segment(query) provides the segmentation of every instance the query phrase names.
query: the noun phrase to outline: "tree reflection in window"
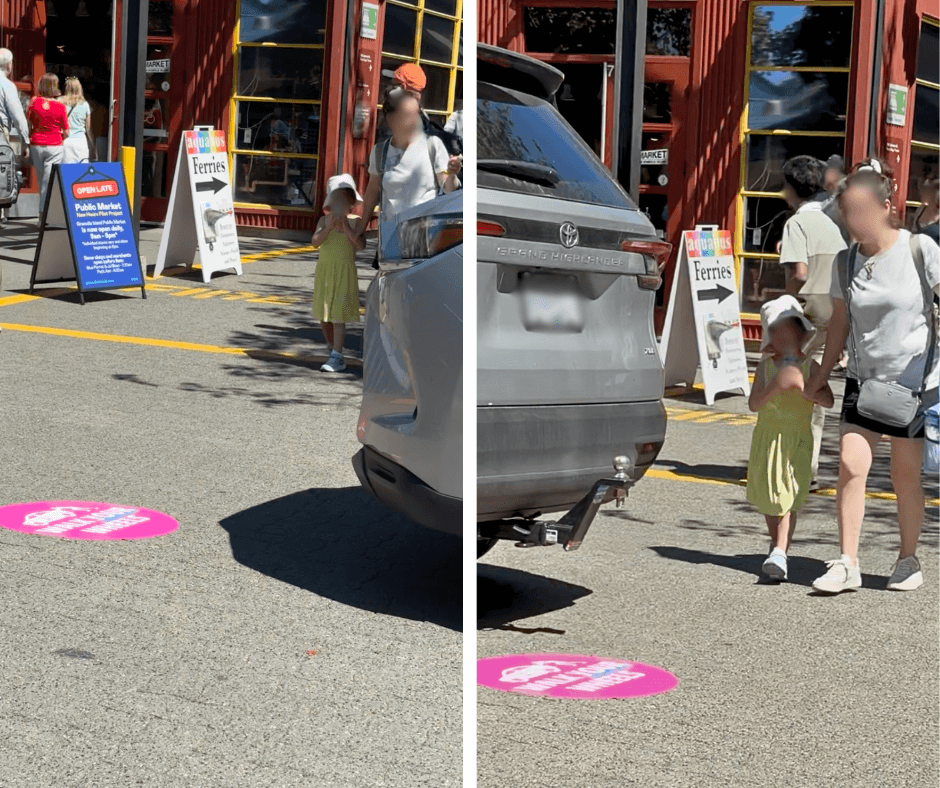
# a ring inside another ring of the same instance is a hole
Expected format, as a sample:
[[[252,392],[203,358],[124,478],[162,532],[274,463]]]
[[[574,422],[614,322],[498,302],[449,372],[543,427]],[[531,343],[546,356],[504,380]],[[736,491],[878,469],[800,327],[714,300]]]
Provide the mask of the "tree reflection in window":
[[[656,56],[679,56],[686,57],[690,56],[691,46],[691,9],[677,9],[649,8],[647,16],[647,31],[646,54]]]
[[[810,66],[822,68],[843,68],[849,66],[852,36],[852,8],[847,6],[810,7],[806,6],[759,6],[754,9],[751,42],[752,53],[751,61],[754,66]]]
[[[521,99],[494,86],[480,83],[477,117],[478,160],[530,164],[549,169],[557,173],[557,181],[549,185],[535,178],[515,177],[508,171],[492,171],[483,166],[478,170],[479,187],[532,194],[627,209],[636,207],[596,156],[553,107],[536,99]]]
[[[595,54],[614,54],[616,49],[616,14],[613,9],[591,8],[530,7],[525,9],[524,19],[525,44],[527,52],[568,53],[579,52]]]

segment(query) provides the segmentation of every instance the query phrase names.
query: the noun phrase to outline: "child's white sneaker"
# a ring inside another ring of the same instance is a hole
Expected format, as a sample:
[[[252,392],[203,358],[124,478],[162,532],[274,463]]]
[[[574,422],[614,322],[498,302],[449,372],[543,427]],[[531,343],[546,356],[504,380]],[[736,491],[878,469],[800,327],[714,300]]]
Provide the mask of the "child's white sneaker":
[[[785,581],[787,578],[787,557],[785,552],[781,548],[774,547],[762,566],[762,572],[769,578],[774,580]]]
[[[326,372],[335,373],[344,371],[346,367],[344,359],[341,353],[334,350],[332,350],[326,363],[321,366],[320,370]]]
[[[908,556],[895,562],[892,572],[887,584],[888,590],[905,591],[915,590],[923,584],[923,576],[919,562],[916,556]]]
[[[860,569],[857,563],[853,565],[848,557],[844,554],[838,559],[826,562],[828,572],[813,582],[812,586],[817,591],[828,594],[836,594],[849,590],[854,590],[861,587]]]

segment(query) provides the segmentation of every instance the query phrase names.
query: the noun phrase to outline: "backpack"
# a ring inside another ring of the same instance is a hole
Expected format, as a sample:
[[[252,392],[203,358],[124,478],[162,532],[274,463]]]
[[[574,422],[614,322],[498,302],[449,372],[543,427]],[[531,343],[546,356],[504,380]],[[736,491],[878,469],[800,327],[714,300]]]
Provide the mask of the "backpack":
[[[19,195],[21,177],[18,166],[18,157],[9,143],[9,138],[5,128],[0,126],[1,135],[0,140],[0,208],[6,208],[16,203]]]

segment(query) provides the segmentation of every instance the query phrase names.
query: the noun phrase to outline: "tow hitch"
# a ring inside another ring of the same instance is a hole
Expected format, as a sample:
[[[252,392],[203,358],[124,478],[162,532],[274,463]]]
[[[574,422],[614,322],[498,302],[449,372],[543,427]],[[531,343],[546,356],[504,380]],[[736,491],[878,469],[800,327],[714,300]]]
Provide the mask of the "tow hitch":
[[[601,505],[615,499],[620,509],[633,483],[628,474],[631,464],[627,456],[616,456],[613,464],[616,472],[612,477],[599,480],[593,486],[590,492],[557,521],[525,520],[521,519],[500,521],[496,524],[496,532],[490,535],[500,539],[517,539],[515,546],[524,548],[562,544],[566,552],[577,550],[581,545]]]

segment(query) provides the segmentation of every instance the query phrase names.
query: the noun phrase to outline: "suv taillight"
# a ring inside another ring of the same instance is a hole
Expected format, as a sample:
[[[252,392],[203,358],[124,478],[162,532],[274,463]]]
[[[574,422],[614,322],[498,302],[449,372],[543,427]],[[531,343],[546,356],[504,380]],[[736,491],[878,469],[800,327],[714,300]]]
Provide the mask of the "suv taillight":
[[[628,239],[622,243],[622,251],[642,255],[646,261],[647,275],[638,277],[638,286],[642,289],[657,290],[662,282],[662,271],[672,251],[672,246],[669,242],[634,239]]]
[[[505,228],[501,225],[495,222],[482,220],[477,220],[477,234],[482,236],[501,237],[505,234]]]
[[[443,252],[463,242],[463,223],[462,216],[443,215],[432,217],[422,217],[403,222],[399,227],[399,241],[402,259],[407,260],[427,259]]]

